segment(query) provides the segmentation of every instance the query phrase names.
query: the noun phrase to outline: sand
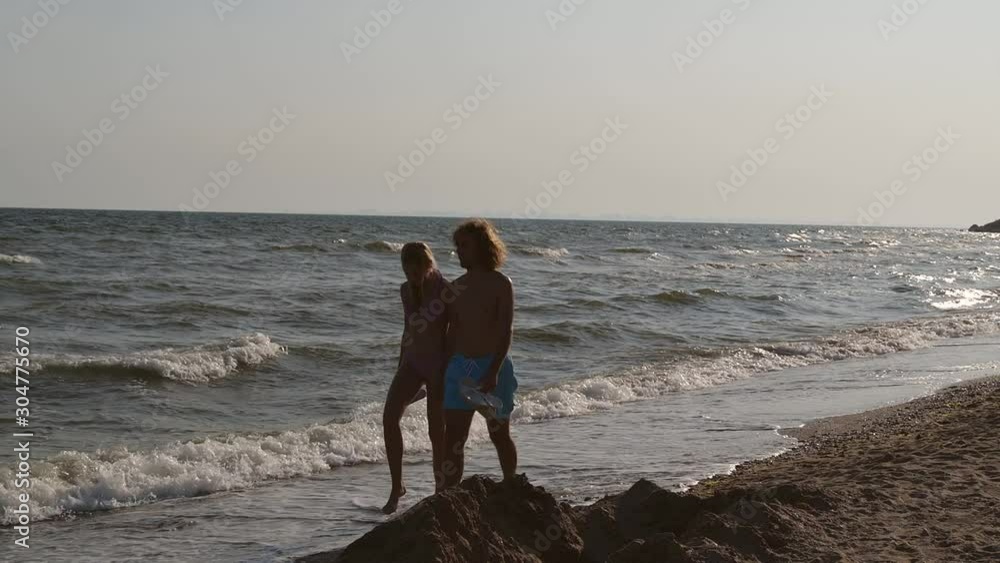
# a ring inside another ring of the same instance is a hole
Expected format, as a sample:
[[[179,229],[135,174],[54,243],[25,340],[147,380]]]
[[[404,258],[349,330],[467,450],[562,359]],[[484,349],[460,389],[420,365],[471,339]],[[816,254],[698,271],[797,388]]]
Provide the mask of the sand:
[[[808,524],[808,532],[781,552],[792,560],[809,555],[830,554],[829,561],[1000,561],[1000,378],[991,378],[956,387],[908,403],[849,416],[819,420],[789,434],[805,442],[801,446],[777,458],[742,465],[731,475],[706,481],[691,492],[708,496],[743,487],[763,491],[791,483],[803,490],[816,491],[816,499],[829,507],[804,506],[792,508]]]
[[[398,518],[380,526],[345,549],[302,558],[307,563],[395,562],[399,561],[474,562],[755,562],[950,561],[961,562],[1000,561],[1000,378],[989,378],[949,389],[911,402],[855,415],[819,420],[793,432],[802,444],[781,456],[742,464],[731,474],[706,480],[684,494],[673,493],[643,479],[627,491],[580,508],[561,503],[522,476],[504,484],[476,475],[458,487],[420,502]]]

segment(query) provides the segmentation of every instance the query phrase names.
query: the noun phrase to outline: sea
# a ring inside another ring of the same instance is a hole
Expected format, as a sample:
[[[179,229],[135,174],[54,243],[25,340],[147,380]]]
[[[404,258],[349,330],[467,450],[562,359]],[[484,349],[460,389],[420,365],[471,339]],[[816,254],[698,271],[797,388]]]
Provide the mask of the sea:
[[[402,321],[399,251],[405,241],[428,241],[445,276],[452,279],[462,274],[450,240],[457,218],[0,209],[0,437],[0,561],[279,561],[345,546],[388,518],[379,512],[390,486],[382,439],[381,407],[396,364]],[[953,383],[998,372],[1000,332],[1000,236],[943,229],[744,224],[658,223],[497,219],[510,255],[504,270],[514,281],[516,298],[513,358],[520,384],[513,420],[521,473],[565,502],[584,504],[626,489],[641,477],[678,491],[746,460],[776,455],[795,444],[779,432],[818,417],[845,414],[912,399]],[[411,406],[403,421],[407,494],[402,511],[433,492],[424,401]],[[30,432],[30,549],[14,546],[18,499],[15,432]],[[16,422],[15,336],[26,328],[30,362],[27,427]],[[484,425],[477,419],[469,442],[467,473],[501,474]]]

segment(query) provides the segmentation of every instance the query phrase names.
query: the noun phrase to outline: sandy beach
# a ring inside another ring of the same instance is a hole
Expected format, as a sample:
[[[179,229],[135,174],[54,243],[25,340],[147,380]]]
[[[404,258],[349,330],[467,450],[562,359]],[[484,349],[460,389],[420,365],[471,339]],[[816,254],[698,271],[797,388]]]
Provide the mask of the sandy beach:
[[[1000,561],[1000,378],[992,377],[956,386],[915,401],[853,415],[819,420],[790,432],[801,444],[783,455],[742,464],[731,474],[706,480],[680,495],[643,479],[626,492],[605,498],[589,506],[574,507],[558,501],[523,477],[501,484],[481,476],[471,477],[451,491],[425,499],[397,518],[378,527],[344,549],[300,558],[303,563],[372,561],[453,562],[701,562]]]

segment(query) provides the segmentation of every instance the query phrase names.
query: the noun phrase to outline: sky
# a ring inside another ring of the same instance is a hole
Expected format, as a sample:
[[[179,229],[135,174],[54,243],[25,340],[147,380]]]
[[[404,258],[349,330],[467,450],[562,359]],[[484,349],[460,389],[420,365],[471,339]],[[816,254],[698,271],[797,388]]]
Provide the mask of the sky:
[[[3,77],[0,207],[34,207],[619,219],[937,226],[967,226],[1000,218],[1000,194],[994,164],[1000,143],[1000,36],[995,33],[1000,3],[988,0],[718,0],[706,1],[510,0],[484,3],[453,0],[274,1],[264,0],[7,0],[0,4],[0,71]]]

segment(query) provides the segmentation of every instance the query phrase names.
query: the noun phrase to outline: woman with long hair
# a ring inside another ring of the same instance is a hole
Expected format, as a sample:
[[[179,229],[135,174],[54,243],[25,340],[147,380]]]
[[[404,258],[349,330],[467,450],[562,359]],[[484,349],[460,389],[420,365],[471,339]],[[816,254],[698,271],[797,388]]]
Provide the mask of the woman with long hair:
[[[406,492],[402,477],[403,442],[400,421],[408,405],[419,398],[422,385],[427,387],[428,430],[432,449],[436,491],[441,488],[440,476],[443,457],[444,425],[443,400],[443,374],[446,358],[448,284],[438,269],[431,248],[424,242],[411,242],[404,245],[401,252],[401,263],[407,280],[399,288],[404,311],[404,326],[397,369],[386,398],[383,417],[385,447],[392,480],[391,493],[382,511],[388,515],[397,509],[399,500]]]

